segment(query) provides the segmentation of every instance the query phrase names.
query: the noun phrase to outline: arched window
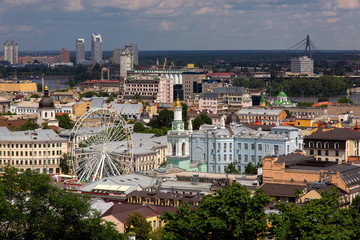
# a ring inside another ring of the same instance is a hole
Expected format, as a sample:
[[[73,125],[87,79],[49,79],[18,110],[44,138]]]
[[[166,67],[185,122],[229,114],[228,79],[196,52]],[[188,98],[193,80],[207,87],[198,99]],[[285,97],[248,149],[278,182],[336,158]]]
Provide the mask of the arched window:
[[[172,155],[175,156],[176,154],[176,144],[174,143],[172,143]]]
[[[339,143],[337,141],[334,145],[335,150],[336,149],[339,149]]]
[[[314,147],[314,142],[310,141],[309,143],[309,147],[312,148]]]
[[[321,142],[317,142],[316,144],[316,148],[322,148],[322,146]]]
[[[45,119],[47,116],[47,112],[45,112]]]
[[[327,142],[324,143],[324,148],[329,148],[329,143]]]
[[[182,155],[185,156],[185,143],[182,143]]]

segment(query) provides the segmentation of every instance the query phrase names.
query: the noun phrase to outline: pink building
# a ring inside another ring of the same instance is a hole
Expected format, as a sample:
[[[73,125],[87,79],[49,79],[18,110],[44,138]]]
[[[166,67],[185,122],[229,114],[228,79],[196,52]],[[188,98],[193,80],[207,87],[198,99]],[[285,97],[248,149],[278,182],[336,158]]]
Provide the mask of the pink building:
[[[152,74],[150,75],[138,75],[126,78],[123,83],[120,87],[121,95],[124,100],[132,100],[141,99],[145,100],[149,102],[166,103],[173,103],[173,79],[162,76]]]

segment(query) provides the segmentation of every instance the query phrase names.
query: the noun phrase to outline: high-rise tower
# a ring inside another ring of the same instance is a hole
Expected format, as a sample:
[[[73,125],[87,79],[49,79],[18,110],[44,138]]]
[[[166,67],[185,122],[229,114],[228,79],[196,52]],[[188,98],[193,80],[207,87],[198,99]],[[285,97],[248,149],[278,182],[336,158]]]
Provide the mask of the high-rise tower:
[[[84,62],[85,60],[85,40],[83,38],[80,38],[76,39],[76,64],[80,64]]]
[[[91,43],[91,58],[93,63],[98,63],[102,61],[103,54],[102,45],[102,38],[100,34],[92,34]]]
[[[125,44],[125,48],[128,48],[133,56],[133,63],[134,65],[138,65],[138,47],[136,43],[131,43],[129,44]]]
[[[6,41],[4,44],[4,59],[5,61],[9,61],[10,64],[17,64],[18,62],[18,44],[14,41]]]

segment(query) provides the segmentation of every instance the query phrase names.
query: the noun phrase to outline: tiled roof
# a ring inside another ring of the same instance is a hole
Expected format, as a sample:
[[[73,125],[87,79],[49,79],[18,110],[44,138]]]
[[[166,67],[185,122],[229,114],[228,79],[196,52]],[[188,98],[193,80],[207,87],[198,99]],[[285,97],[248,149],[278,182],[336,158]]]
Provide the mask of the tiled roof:
[[[296,197],[295,192],[296,187],[302,190],[306,187],[304,186],[298,185],[280,184],[268,183],[264,183],[260,188],[264,190],[265,193],[271,196],[279,196],[292,197]]]

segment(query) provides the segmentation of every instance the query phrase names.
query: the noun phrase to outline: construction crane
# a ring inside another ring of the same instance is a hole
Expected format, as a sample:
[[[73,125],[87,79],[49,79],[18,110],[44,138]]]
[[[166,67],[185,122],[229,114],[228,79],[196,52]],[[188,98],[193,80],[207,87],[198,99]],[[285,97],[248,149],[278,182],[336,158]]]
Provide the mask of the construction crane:
[[[116,49],[114,49],[112,59],[111,58],[112,64],[116,64],[116,57],[117,53]]]
[[[169,70],[173,69],[171,68],[174,67],[175,67],[174,62],[170,62],[170,65]]]
[[[163,70],[165,70],[166,64],[167,63],[167,59],[165,58],[163,66]]]

